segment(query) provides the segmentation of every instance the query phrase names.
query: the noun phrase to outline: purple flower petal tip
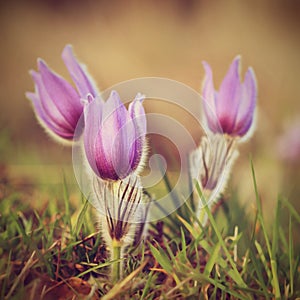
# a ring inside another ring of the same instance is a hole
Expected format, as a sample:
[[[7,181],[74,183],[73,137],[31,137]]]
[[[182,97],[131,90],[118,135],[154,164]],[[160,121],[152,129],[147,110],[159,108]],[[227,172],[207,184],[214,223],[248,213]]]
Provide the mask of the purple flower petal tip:
[[[206,75],[207,76],[208,76],[212,75],[212,71],[210,65],[205,61],[203,61],[202,64],[204,68]]]
[[[62,58],[70,74],[72,79],[74,82],[81,97],[84,98],[90,93],[91,94],[95,97],[99,96],[100,94],[96,85],[94,81],[87,70],[86,66],[78,62],[77,58],[74,54],[72,45],[68,44],[63,50],[62,54]]]
[[[117,102],[121,103],[121,100],[119,95],[117,91],[116,90],[112,90],[110,94],[109,99],[112,98]]]
[[[241,56],[239,53],[238,56],[237,54],[233,60],[233,64],[236,63],[240,63],[241,57]]]
[[[145,100],[146,96],[144,94],[140,93],[138,93],[135,98],[135,100],[137,100],[141,102],[143,102]]]
[[[41,72],[45,70],[50,71],[51,73],[51,71],[47,64],[43,59],[39,58],[37,60],[38,70]]]

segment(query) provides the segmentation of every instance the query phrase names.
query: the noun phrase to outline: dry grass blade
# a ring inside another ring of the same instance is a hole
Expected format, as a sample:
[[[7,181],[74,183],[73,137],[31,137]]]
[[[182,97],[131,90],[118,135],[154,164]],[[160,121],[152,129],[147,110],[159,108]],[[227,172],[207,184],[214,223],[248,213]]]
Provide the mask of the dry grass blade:
[[[10,290],[6,296],[5,299],[10,299],[14,291],[22,279],[25,275],[28,270],[38,261],[38,259],[34,260],[33,261],[34,254],[35,256],[35,251],[33,251],[32,254],[26,263],[24,267],[19,275],[16,279]]]

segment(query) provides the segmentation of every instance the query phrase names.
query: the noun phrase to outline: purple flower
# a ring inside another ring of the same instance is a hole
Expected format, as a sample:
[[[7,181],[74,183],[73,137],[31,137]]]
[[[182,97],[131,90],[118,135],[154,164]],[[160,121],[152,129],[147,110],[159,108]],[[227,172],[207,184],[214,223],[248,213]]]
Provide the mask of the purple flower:
[[[300,163],[300,115],[292,120],[288,123],[286,125],[283,132],[279,137],[277,141],[277,153],[280,159],[295,166]]]
[[[139,93],[129,106],[128,111],[125,107],[116,91],[112,91],[106,103],[96,98],[87,105],[84,111],[85,122],[84,139],[84,145],[87,158],[94,172],[100,177],[105,180],[117,180],[125,178],[139,167],[143,163],[146,144],[145,136],[146,132],[146,119],[144,109],[142,105],[143,98]]]
[[[240,61],[240,56],[237,56],[233,61],[222,83],[218,92],[214,89],[213,76],[212,71],[208,63],[202,62],[206,73],[202,91],[202,95],[204,100],[204,111],[209,129],[213,132],[227,134],[234,137],[237,136],[243,137],[248,132],[253,122],[254,111],[256,105],[257,91],[255,75],[253,69],[249,68],[246,73],[244,82],[241,82],[239,73]]]
[[[42,59],[38,59],[38,72],[31,70],[30,73],[35,84],[35,92],[27,92],[25,96],[32,101],[36,116],[42,125],[50,135],[59,140],[73,140],[75,130],[80,117],[83,112],[83,105],[80,98],[86,98],[88,93],[95,97],[99,95],[97,88],[88,74],[84,65],[80,64],[76,59],[73,53],[71,45],[67,45],[62,52],[62,58],[77,89],[77,90],[67,81],[59,75],[52,71]]]

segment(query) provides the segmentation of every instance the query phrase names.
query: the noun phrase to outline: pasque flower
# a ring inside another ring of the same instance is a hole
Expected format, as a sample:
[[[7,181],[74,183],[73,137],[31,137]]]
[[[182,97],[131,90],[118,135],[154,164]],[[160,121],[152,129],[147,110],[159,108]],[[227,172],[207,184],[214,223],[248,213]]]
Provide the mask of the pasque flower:
[[[246,73],[244,82],[241,82],[239,71],[240,65],[240,56],[237,56],[233,61],[218,91],[214,90],[213,75],[212,70],[207,62],[203,62],[206,75],[204,80],[202,92],[204,107],[204,112],[208,127],[214,133],[218,133],[227,134],[233,137],[241,137],[247,134],[253,123],[253,120],[256,103],[257,93],[256,81],[254,72],[252,68],[248,68]]]
[[[190,153],[190,170],[191,178],[198,181],[207,204],[210,208],[219,198],[220,194],[225,190],[229,174],[238,155],[238,141],[237,137],[245,139],[245,136],[249,136],[250,130],[253,126],[253,121],[256,104],[257,92],[256,81],[254,72],[251,67],[246,71],[244,82],[241,82],[239,71],[240,65],[240,56],[237,56],[233,61],[226,75],[221,84],[219,91],[214,90],[213,75],[212,70],[207,62],[203,62],[206,75],[203,84],[202,92],[203,100],[204,115],[209,131],[207,136],[202,137],[199,147]],[[201,201],[199,201],[197,214],[204,225],[207,220],[207,216],[204,212]]]
[[[142,167],[146,150],[146,117],[142,102],[144,98],[140,93],[129,105],[127,110],[116,91],[112,91],[109,97],[105,102],[98,98],[88,95],[84,112],[85,129],[83,135],[84,148],[87,161],[93,172],[88,172],[93,179],[92,196],[99,212],[99,221],[103,236],[111,253],[112,260],[116,260],[112,265],[112,279],[114,283],[122,276],[122,264],[120,260],[126,247],[130,245],[138,245],[142,238],[147,217],[148,206],[144,204],[144,195],[138,171]]]
[[[86,99],[88,93],[95,97],[99,95],[97,88],[87,71],[84,65],[80,64],[76,59],[73,53],[71,45],[67,45],[62,52],[62,58],[76,87],[76,89],[67,81],[64,78],[52,71],[42,59],[38,59],[38,72],[31,70],[30,73],[35,84],[35,92],[27,92],[26,95],[32,102],[36,115],[41,124],[51,136],[61,141],[73,140],[75,130],[80,117],[83,111],[83,107],[82,98]]]
[[[85,126],[84,135],[84,146],[88,162],[95,173],[104,180],[116,180],[123,179],[133,172],[138,170],[144,161],[146,142],[145,138],[146,130],[146,118],[143,106],[142,107],[143,96],[138,94],[127,110],[116,91],[112,91],[107,101],[105,102],[98,98],[93,99],[93,97],[89,95],[90,100],[84,111]]]

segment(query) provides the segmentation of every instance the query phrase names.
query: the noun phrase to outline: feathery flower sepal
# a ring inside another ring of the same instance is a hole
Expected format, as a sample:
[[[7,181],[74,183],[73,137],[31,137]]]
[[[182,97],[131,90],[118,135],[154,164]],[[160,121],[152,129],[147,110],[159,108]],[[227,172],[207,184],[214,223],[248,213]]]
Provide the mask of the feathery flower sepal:
[[[123,256],[124,250],[131,245],[136,246],[142,239],[144,233],[145,225],[147,221],[147,216],[149,205],[146,201],[148,197],[144,194],[141,182],[140,177],[133,174],[123,180],[113,181],[105,181],[95,176],[93,182],[93,190],[98,200],[99,221],[103,236],[111,253],[111,257],[114,261],[112,265],[112,278],[114,282],[118,281],[122,275],[122,263],[120,260]]]
[[[222,134],[213,134],[208,136],[204,136],[201,141],[199,147],[190,153],[190,169],[191,179],[198,181],[207,204],[211,208],[213,204],[217,201],[220,195],[225,189],[233,164],[238,155],[238,151],[236,147],[236,141],[232,139],[226,139]],[[201,215],[204,211],[201,201],[197,202],[198,207],[196,215],[201,216],[200,219],[204,225],[207,219],[206,215]]]

